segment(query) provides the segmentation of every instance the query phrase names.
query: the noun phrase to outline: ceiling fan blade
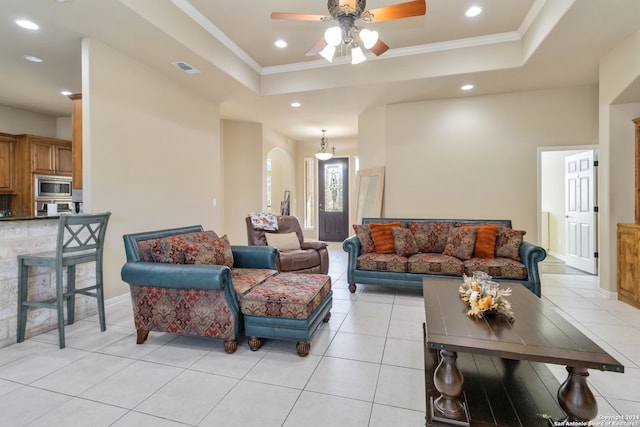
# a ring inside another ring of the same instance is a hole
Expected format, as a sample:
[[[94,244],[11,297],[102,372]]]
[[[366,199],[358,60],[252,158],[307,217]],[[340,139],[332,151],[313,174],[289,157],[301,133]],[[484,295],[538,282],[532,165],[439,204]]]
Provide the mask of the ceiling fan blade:
[[[379,56],[385,52],[389,49],[389,46],[384,43],[383,41],[379,40],[376,43],[370,50],[373,53],[377,56]]]
[[[325,15],[307,14],[296,13],[280,12],[271,12],[271,19],[299,20],[306,21],[321,21],[327,17]]]
[[[327,44],[323,35],[308,51],[307,51],[305,55],[308,56],[314,56],[320,53],[327,45]]]
[[[373,22],[378,22],[409,17],[424,15],[426,12],[426,0],[415,0],[411,1],[369,10],[374,15]]]

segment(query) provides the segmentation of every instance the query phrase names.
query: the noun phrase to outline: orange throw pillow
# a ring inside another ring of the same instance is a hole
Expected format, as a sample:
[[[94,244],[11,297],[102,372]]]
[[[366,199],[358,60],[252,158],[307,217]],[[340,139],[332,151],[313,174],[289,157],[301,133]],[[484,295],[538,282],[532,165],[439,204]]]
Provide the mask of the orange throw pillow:
[[[400,222],[390,222],[388,223],[368,223],[375,248],[376,253],[381,254],[387,254],[396,253],[395,248],[393,235],[391,229],[395,227],[401,227]]]
[[[477,227],[477,232],[475,245],[473,255],[474,258],[494,258],[497,233],[498,233],[498,226],[494,225],[485,225]]]

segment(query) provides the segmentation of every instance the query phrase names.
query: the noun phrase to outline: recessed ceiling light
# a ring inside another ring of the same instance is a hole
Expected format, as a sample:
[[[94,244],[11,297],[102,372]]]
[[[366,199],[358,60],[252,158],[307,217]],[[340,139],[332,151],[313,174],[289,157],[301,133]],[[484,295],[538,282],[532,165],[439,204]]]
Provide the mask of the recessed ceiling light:
[[[466,84],[462,86],[461,85],[461,90],[467,91],[473,89],[474,87],[474,85],[470,84]]]
[[[287,42],[281,39],[277,40],[274,42],[275,46],[279,48],[284,48],[288,46]]]
[[[29,55],[25,55],[24,58],[29,61],[36,63],[40,63],[44,61],[40,58],[35,56]]]
[[[60,92],[62,94],[60,95],[67,96],[72,95],[72,92],[64,90]]]
[[[18,26],[19,26],[26,29],[33,30],[38,30],[39,26],[35,23],[31,21],[22,19],[15,20],[15,22]]]
[[[301,106],[301,103],[296,101],[295,102],[291,102],[291,107],[297,108]]]
[[[478,15],[482,12],[482,8],[477,6],[472,6],[466,11],[465,15],[468,17],[474,17]]]

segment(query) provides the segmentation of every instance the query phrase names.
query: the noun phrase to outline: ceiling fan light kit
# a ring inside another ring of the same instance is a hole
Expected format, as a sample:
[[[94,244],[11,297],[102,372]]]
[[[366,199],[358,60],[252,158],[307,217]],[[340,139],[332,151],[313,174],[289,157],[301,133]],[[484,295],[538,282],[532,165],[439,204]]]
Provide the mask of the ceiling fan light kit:
[[[356,21],[367,23],[375,23],[383,21],[423,15],[426,13],[426,0],[415,0],[366,11],[366,0],[349,0],[341,4],[340,0],[328,0],[327,5],[330,16],[281,12],[275,12],[271,14],[272,19],[279,19],[313,21],[336,21],[337,24],[326,29],[324,35],[305,55],[314,56],[318,54],[332,63],[337,48],[340,44],[351,48],[352,64],[357,64],[365,61],[366,57],[358,42],[360,40],[363,46],[378,57],[390,48],[379,37],[378,32],[356,25]]]

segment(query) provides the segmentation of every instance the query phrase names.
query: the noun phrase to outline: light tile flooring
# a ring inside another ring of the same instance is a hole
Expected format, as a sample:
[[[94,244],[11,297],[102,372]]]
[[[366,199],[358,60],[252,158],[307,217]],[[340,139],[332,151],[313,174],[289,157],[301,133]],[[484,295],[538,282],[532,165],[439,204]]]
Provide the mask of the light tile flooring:
[[[127,297],[109,301],[107,309],[108,331],[100,333],[96,318],[81,320],[66,328],[67,348],[58,350],[56,330],[0,350],[0,426],[167,426],[376,426],[424,426],[425,401],[422,340],[423,302],[420,290],[397,290],[374,286],[359,286],[356,294],[349,294],[346,281],[346,254],[336,242],[331,245],[331,269],[334,291],[332,319],[314,334],[310,355],[304,359],[298,356],[293,342],[270,340],[258,352],[251,352],[244,340],[232,356],[224,353],[221,342],[152,332],[146,344],[136,346],[130,304]],[[598,278],[593,276],[544,273],[542,277],[543,298],[562,308],[562,313],[625,365],[625,374],[591,371],[589,381],[598,401],[600,415],[640,415],[640,311],[620,302],[604,298],[598,290]],[[562,367],[549,366],[561,381],[567,375]]]

